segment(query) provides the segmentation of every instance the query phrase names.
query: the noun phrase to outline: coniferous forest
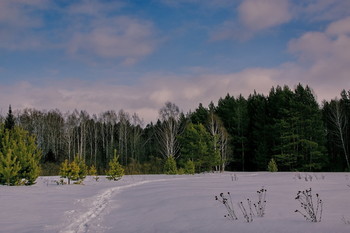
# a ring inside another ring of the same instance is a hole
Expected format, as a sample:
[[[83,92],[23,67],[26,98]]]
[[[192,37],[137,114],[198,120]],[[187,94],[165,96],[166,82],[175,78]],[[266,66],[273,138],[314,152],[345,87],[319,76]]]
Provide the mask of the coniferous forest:
[[[37,144],[42,153],[40,165],[42,175],[58,175],[60,165],[64,160],[72,161],[76,157],[83,158],[88,166],[94,165],[100,174],[105,174],[109,162],[113,157],[116,148],[119,157],[119,161],[125,169],[126,174],[147,174],[165,173],[163,169],[168,160],[175,160],[179,174],[194,164],[195,172],[218,171],[266,171],[272,158],[280,171],[350,171],[349,159],[350,147],[350,91],[342,90],[338,98],[318,104],[316,95],[310,87],[299,84],[294,89],[278,86],[272,88],[267,96],[254,92],[247,97],[227,95],[219,99],[217,103],[211,102],[208,107],[199,104],[197,108],[187,113],[182,113],[176,103],[166,102],[159,112],[158,121],[143,125],[142,116],[121,111],[108,110],[98,115],[91,115],[84,110],[63,113],[59,110],[40,111],[35,109],[10,110],[7,115],[1,117],[2,127],[7,128],[9,123],[27,131],[34,136]]]

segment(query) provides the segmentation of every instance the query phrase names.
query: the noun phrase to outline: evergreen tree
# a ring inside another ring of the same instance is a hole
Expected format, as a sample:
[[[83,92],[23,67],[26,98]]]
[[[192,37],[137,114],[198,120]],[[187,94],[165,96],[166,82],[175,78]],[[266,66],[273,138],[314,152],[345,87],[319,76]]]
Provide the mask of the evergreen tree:
[[[93,165],[91,165],[88,171],[88,175],[93,176],[97,176],[97,170],[95,166]]]
[[[17,156],[15,156],[13,152],[11,140],[8,132],[7,130],[2,140],[2,149],[0,152],[0,184],[11,185],[18,185],[20,181],[20,176],[19,172],[21,168],[20,163],[18,160]]]
[[[277,172],[278,170],[277,164],[276,163],[274,159],[273,158],[269,161],[268,165],[267,170],[271,172]]]
[[[271,121],[272,125],[271,130],[274,136],[272,144],[274,155],[281,170],[293,170],[314,171],[321,170],[327,162],[327,158],[325,155],[324,138],[325,140],[324,130],[321,113],[312,91],[308,86],[305,88],[299,84],[293,92],[286,86],[283,89],[279,87],[271,90],[269,97],[269,110],[272,117]]]
[[[185,164],[184,171],[185,174],[191,174],[191,175],[195,174],[195,164],[192,160],[188,160]]]
[[[208,109],[204,108],[202,104],[203,103],[200,103],[197,109],[192,113],[190,113],[190,119],[193,124],[199,124],[206,125],[208,120],[209,114],[209,113]]]
[[[13,129],[15,125],[15,121],[14,116],[12,113],[11,105],[10,104],[9,109],[7,116],[5,120],[5,128],[3,129],[7,130],[11,130]]]
[[[114,151],[114,155],[113,159],[110,160],[109,164],[109,168],[107,172],[106,171],[107,179],[117,181],[121,179],[124,174],[124,170],[120,164],[118,160],[119,156],[117,156],[117,153],[115,148]]]
[[[264,96],[255,92],[254,94],[249,96],[247,103],[247,110],[249,118],[248,124],[247,137],[248,142],[247,144],[248,148],[247,149],[248,157],[252,158],[253,166],[254,170],[265,170],[267,164],[269,160],[269,140],[270,140],[269,136],[270,134],[269,129],[267,109],[267,98]]]
[[[79,166],[75,161],[72,161],[70,164],[67,159],[61,164],[60,172],[60,176],[63,178],[67,178],[68,180],[68,184],[70,184],[71,180],[76,181],[77,183],[81,183],[79,181],[80,174],[79,176],[80,171]]]
[[[173,156],[171,156],[167,158],[166,159],[164,166],[164,173],[168,175],[173,175],[177,174],[177,167],[175,159],[174,160]]]
[[[189,123],[182,134],[179,138],[180,143],[182,144],[180,151],[181,155],[179,159],[179,164],[183,167],[188,160],[192,160],[195,164],[195,165],[199,172],[207,171],[211,171],[215,166],[219,165],[220,159],[219,151],[215,152],[213,148],[213,144],[212,137],[202,124],[195,124]]]
[[[82,159],[80,155],[76,155],[74,161],[77,165],[79,168],[78,176],[78,180],[79,180],[83,181],[86,177],[88,173],[88,168],[86,164],[84,159],[83,158]]]
[[[1,146],[1,150],[0,163],[3,164],[0,173],[0,177],[4,177],[7,176],[7,178],[1,179],[3,184],[6,180],[6,184],[11,185],[17,185],[21,184],[30,185],[34,184],[36,180],[40,173],[40,167],[39,163],[41,158],[41,152],[38,148],[35,142],[35,138],[26,131],[18,127],[14,127],[11,131],[6,129],[2,138]],[[9,178],[10,175],[14,177]],[[10,179],[12,181],[9,183]]]

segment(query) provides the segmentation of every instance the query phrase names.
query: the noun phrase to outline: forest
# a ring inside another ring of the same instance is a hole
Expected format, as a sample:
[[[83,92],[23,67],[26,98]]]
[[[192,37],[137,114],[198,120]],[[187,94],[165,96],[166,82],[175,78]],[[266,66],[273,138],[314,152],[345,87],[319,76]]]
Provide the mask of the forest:
[[[64,113],[57,109],[45,111],[32,108],[11,111],[11,102],[7,116],[1,116],[2,128],[8,118],[13,118],[15,125],[33,135],[37,144],[41,151],[41,175],[58,175],[60,164],[66,160],[71,161],[76,157],[82,158],[88,166],[94,165],[100,174],[104,174],[115,150],[119,156],[119,161],[125,169],[126,174],[152,174],[163,173],[164,164],[167,158],[175,159],[178,169],[185,168],[189,160],[194,163],[196,172],[220,171],[266,171],[269,161],[275,160],[279,171],[350,171],[349,159],[350,141],[350,91],[344,90],[340,92],[340,97],[319,104],[316,99],[316,95],[310,87],[299,84],[293,89],[286,86],[272,87],[268,96],[254,92],[246,98],[241,95],[235,97],[229,94],[219,99],[216,104],[212,102],[206,107],[200,103],[196,109],[183,113],[175,103],[166,102],[159,112],[158,120],[145,125],[141,117],[121,110],[117,111],[109,110],[96,115],[91,115],[83,110]]]

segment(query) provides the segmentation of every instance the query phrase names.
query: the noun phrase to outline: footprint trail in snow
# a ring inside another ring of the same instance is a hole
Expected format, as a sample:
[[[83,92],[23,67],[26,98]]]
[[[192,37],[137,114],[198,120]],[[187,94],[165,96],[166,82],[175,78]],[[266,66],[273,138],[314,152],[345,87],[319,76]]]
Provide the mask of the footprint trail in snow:
[[[149,183],[159,182],[166,181],[166,179],[160,179],[156,180],[152,180],[142,181],[122,186],[114,187],[110,188],[106,190],[102,193],[95,196],[92,203],[89,207],[87,211],[78,216],[73,216],[69,219],[73,219],[71,223],[62,230],[61,229],[60,233],[84,233],[89,231],[89,226],[97,217],[101,217],[102,213],[104,212],[110,201],[113,195],[117,194],[126,189],[137,186]]]

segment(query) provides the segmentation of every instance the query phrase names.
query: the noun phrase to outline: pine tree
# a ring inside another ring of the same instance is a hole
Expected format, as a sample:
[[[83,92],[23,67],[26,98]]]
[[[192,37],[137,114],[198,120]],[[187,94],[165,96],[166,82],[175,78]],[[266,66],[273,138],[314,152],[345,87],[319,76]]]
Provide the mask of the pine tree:
[[[168,175],[173,175],[177,174],[177,168],[175,158],[174,160],[173,156],[171,156],[167,158],[164,165],[164,173]]]
[[[93,176],[97,176],[97,170],[95,166],[93,165],[91,165],[88,171],[88,175]]]
[[[188,160],[185,164],[184,171],[185,174],[191,174],[191,175],[195,174],[195,165],[193,161],[192,160]]]
[[[82,159],[80,155],[76,155],[75,159],[74,160],[74,161],[77,165],[79,168],[78,176],[78,180],[79,180],[83,181],[86,177],[88,173],[88,168],[86,164],[84,159]]]
[[[93,177],[97,182],[99,179],[99,178],[97,174],[97,170],[95,166],[93,165],[92,164],[88,170],[88,175],[93,176]]]
[[[61,164],[60,171],[60,176],[63,178],[67,178],[68,180],[68,184],[72,183],[71,182],[71,180],[75,181],[79,181],[79,165],[74,161],[73,160],[70,164],[67,159]]]
[[[274,159],[273,158],[269,161],[268,165],[267,170],[271,172],[277,172],[278,170],[277,164],[276,163]]]
[[[10,130],[6,129],[3,136],[2,136],[0,161],[1,165],[0,174],[2,184],[13,185],[19,185],[21,184],[30,185],[34,184],[40,172],[40,168],[39,164],[41,156],[41,150],[39,150],[35,142],[35,138],[26,131],[18,127],[15,127]]]
[[[1,184],[10,185],[15,185],[19,184],[20,180],[19,175],[20,168],[21,170],[20,164],[16,157],[13,154],[11,149],[4,151],[4,153],[0,152],[0,182]]]
[[[106,171],[107,179],[117,181],[121,179],[124,174],[124,170],[120,164],[118,160],[120,158],[117,155],[116,149],[114,149],[114,155],[113,159],[110,160],[109,164],[109,168],[107,172]]]

